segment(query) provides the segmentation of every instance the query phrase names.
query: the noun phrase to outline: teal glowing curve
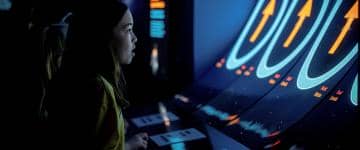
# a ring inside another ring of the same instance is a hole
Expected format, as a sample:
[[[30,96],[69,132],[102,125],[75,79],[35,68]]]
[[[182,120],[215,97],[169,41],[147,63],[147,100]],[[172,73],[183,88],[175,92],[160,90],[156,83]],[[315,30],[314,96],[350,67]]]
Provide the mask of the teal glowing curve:
[[[351,103],[356,106],[358,105],[358,75],[356,75],[355,79],[352,86],[350,97]]]
[[[320,76],[313,78],[308,76],[308,71],[312,60],[319,46],[321,41],[324,37],[325,33],[334,17],[340,5],[340,1],[342,1],[343,0],[338,0],[330,14],[326,22],[321,30],[319,35],[315,41],[309,53],[306,58],[304,63],[300,70],[297,80],[297,87],[302,90],[304,90],[312,88],[322,83],[330,78],[343,68],[347,63],[351,61],[353,57],[357,55],[358,49],[358,44],[356,44],[348,54],[335,66],[332,69],[325,73]]]
[[[269,59],[271,53],[274,49],[275,45],[279,38],[279,37],[283,31],[287,21],[289,18],[291,13],[287,13],[287,16],[285,16],[286,20],[281,24],[279,29],[276,33],[269,46],[266,50],[259,64],[257,69],[256,74],[258,78],[265,78],[272,75],[280,70],[296,57],[304,48],[308,43],[318,28],[324,16],[329,4],[329,0],[324,0],[318,16],[315,21],[307,35],[306,35],[304,39],[294,51],[289,54],[286,58],[279,63],[271,67],[267,66],[267,63]]]
[[[246,41],[246,37],[249,33],[250,29],[253,24],[256,17],[259,13],[264,3],[264,0],[259,0],[258,4],[256,5],[255,9],[246,25],[243,31],[240,35],[235,44],[232,48],[229,56],[226,63],[226,68],[230,70],[236,69],[237,68],[248,61],[249,60],[262,49],[263,46],[270,40],[271,36],[275,31],[281,20],[285,12],[286,7],[288,4],[288,0],[283,0],[279,13],[273,24],[266,35],[264,37],[259,44],[258,44],[244,56],[240,57],[242,58],[237,58],[237,55],[244,41]]]

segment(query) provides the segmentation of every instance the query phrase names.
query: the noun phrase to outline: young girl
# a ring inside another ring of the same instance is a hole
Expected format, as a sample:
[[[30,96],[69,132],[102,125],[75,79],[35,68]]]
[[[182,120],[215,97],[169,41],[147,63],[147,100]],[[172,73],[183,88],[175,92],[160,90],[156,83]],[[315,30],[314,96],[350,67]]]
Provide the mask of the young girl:
[[[47,102],[48,119],[50,126],[50,137],[51,149],[106,149],[117,150],[146,148],[148,138],[145,132],[136,135],[125,142],[125,122],[121,111],[129,104],[124,95],[125,83],[121,66],[123,64],[130,64],[135,55],[134,50],[137,39],[133,31],[133,19],[131,13],[127,7],[122,3],[113,0],[102,3],[86,1],[86,4],[76,6],[73,11],[73,17],[69,26],[67,49],[64,54],[61,69],[50,84]]]

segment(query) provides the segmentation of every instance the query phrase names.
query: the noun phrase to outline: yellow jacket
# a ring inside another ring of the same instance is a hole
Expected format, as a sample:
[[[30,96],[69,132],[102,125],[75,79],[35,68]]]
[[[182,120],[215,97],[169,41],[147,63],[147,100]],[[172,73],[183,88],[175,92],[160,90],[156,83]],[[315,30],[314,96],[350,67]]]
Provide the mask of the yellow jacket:
[[[105,150],[125,150],[125,123],[122,114],[121,108],[116,99],[116,93],[113,87],[104,77],[99,75],[97,78],[98,83],[101,83],[105,90],[102,96],[101,103],[99,110],[99,114],[97,118],[96,127],[96,135],[99,140],[100,147]],[[127,102],[123,99],[119,100],[125,103]]]

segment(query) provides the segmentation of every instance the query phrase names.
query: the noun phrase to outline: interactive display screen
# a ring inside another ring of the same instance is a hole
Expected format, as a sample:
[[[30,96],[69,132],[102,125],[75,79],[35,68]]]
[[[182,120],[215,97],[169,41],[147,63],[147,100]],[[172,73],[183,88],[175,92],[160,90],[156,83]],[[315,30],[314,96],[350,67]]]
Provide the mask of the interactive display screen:
[[[358,44],[357,36],[359,33],[358,0],[246,0],[242,1],[232,0],[219,2],[215,0],[200,0],[194,2],[194,69],[196,82],[193,86],[176,96],[181,102],[195,105],[196,115],[210,125],[215,127],[224,133],[252,148],[270,148],[281,143],[281,135],[294,128],[296,124],[308,124],[313,118],[318,118],[317,122],[331,122],[328,116],[322,119],[319,115],[331,115],[323,111],[333,107],[337,109],[334,113],[345,122],[356,121],[354,117],[347,117],[357,115],[358,95],[357,91],[358,82],[357,78]],[[305,130],[317,132],[309,126]],[[340,128],[340,123],[333,128]]]

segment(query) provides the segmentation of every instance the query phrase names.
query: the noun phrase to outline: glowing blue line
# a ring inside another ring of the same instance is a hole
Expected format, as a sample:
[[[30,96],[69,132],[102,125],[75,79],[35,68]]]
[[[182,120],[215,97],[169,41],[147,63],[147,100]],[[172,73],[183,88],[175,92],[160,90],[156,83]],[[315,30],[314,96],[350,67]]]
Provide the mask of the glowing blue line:
[[[239,121],[241,122],[236,124],[239,125],[246,130],[251,131],[258,134],[263,138],[268,136],[270,134],[268,130],[264,128],[262,124],[251,121]],[[204,105],[200,110],[201,110],[206,113],[206,114],[210,116],[214,116],[221,120],[228,120],[229,114],[225,112],[223,112],[214,108],[214,107],[208,105]]]
[[[314,78],[309,77],[308,74],[309,67],[314,55],[318,48],[322,39],[323,39],[324,35],[336,13],[336,12],[339,7],[342,0],[338,0],[330,14],[320,33],[306,58],[304,63],[300,70],[299,75],[297,81],[297,87],[302,90],[309,89],[314,87],[322,83],[327,80],[339,71],[349,62],[350,62],[353,57],[357,54],[358,50],[358,44],[355,45],[351,51],[347,54],[345,58],[340,61],[337,65],[327,72],[322,75],[318,77]]]
[[[237,68],[241,65],[245,63],[249,60],[256,54],[260,51],[263,46],[268,42],[271,37],[271,35],[275,32],[276,28],[280,22],[285,12],[286,7],[288,4],[288,0],[283,0],[283,2],[279,11],[278,17],[275,20],[269,31],[264,37],[259,44],[256,45],[256,47],[249,51],[249,53],[242,57],[237,59],[237,55],[242,45],[245,40],[246,36],[249,32],[250,29],[253,24],[256,17],[258,15],[261,8],[263,6],[264,0],[260,0],[254,11],[251,16],[239,38],[237,40],[235,44],[231,50],[228,60],[226,63],[226,68],[230,70],[236,69]]]
[[[358,75],[356,75],[354,82],[352,86],[351,93],[350,95],[352,96],[350,97],[351,99],[352,104],[356,106],[358,105]]]
[[[253,121],[241,121],[239,125],[246,130],[250,131],[254,131],[253,132],[258,134],[263,138],[267,137],[270,134],[268,130],[264,128],[262,124],[258,123],[253,123]]]
[[[288,56],[283,60],[279,63],[271,67],[267,66],[267,63],[269,59],[269,57],[271,53],[274,49],[276,41],[278,41],[279,37],[285,26],[285,24],[289,18],[289,17],[291,13],[288,13],[286,17],[285,17],[287,20],[281,24],[279,29],[270,44],[262,58],[258,66],[256,74],[258,78],[265,78],[272,75],[277,72],[281,69],[296,57],[303,49],[309,41],[315,32],[318,28],[324,16],[326,11],[329,4],[329,0],[324,0],[320,11],[318,16],[315,21],[311,29],[297,48]]]
[[[217,110],[211,106],[205,105],[207,106],[204,106],[200,109],[208,115],[210,116],[214,116],[220,119],[221,120],[227,120],[227,119],[229,116],[229,114],[225,112],[223,112],[219,110]]]

